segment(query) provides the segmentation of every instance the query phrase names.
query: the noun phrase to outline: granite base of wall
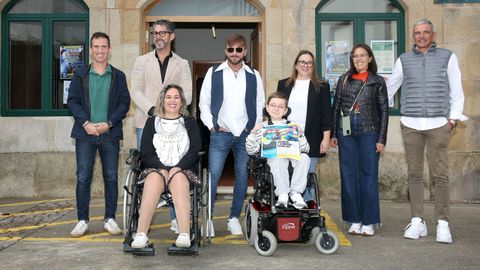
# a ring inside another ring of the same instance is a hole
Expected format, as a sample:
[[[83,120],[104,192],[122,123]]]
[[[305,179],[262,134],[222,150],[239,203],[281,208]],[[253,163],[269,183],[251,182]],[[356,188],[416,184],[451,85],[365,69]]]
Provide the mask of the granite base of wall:
[[[480,153],[449,152],[449,173],[451,202],[480,202]],[[381,199],[390,200],[408,200],[408,192],[407,169],[404,153],[385,153],[381,154],[379,172],[379,190]],[[337,152],[330,152],[327,157],[321,160],[318,169],[320,192],[321,199],[340,199],[340,177]],[[430,182],[427,162],[425,157],[424,172],[424,196],[425,200],[434,200],[434,186]]]
[[[76,168],[75,153],[70,152],[48,153],[7,153],[0,154],[0,197],[74,197],[76,184]],[[451,186],[451,201],[456,202],[480,202],[480,153],[473,153],[451,152],[449,166]],[[387,153],[382,154],[380,159],[379,184],[380,198],[390,200],[408,200],[407,170],[404,155],[400,153]],[[340,199],[340,178],[337,152],[329,152],[328,157],[321,160],[318,168],[320,195],[322,199]],[[97,156],[92,183],[92,196],[103,196],[103,181],[100,161]],[[124,163],[129,154],[121,151],[119,167],[119,196],[123,195],[122,188],[123,182],[128,171],[128,166]],[[425,181],[424,198],[431,201],[434,197],[434,188],[429,181]],[[425,179],[429,179],[428,174],[428,167],[425,163]]]
[[[47,153],[16,153],[0,154],[0,182],[2,183],[0,187],[0,197],[75,197],[76,181],[76,162],[75,153],[71,152],[51,152]],[[97,155],[92,182],[91,191],[92,196],[103,196],[103,179],[100,159]],[[128,167],[125,163],[128,153],[120,153],[119,174],[119,195],[123,194],[122,189],[123,182],[128,171]]]

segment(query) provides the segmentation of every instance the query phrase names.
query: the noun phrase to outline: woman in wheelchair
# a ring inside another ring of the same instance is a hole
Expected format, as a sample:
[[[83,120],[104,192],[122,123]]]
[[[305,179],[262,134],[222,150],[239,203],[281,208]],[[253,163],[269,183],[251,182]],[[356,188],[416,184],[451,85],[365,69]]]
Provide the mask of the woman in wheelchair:
[[[201,146],[199,130],[195,120],[191,117],[187,117],[188,113],[186,101],[182,88],[177,85],[170,84],[161,90],[155,109],[155,116],[149,117],[145,125],[140,148],[142,155],[143,170],[139,176],[144,183],[137,233],[131,245],[134,248],[145,248],[148,244],[147,232],[161,194],[168,188],[171,191],[177,217],[180,233],[175,243],[177,247],[190,247],[190,186],[194,181],[198,181],[197,163]]]
[[[280,92],[274,92],[267,99],[266,109],[268,121],[262,123],[255,126],[247,137],[246,142],[246,147],[248,155],[254,155],[260,151],[263,134],[263,128],[269,125],[288,124],[292,128],[297,130],[299,146],[301,154],[299,160],[288,158],[268,158],[268,163],[271,169],[274,181],[275,188],[275,194],[279,197],[275,206],[288,207],[289,195],[294,207],[298,209],[304,208],[306,204],[301,194],[302,194],[306,187],[310,163],[310,159],[307,153],[309,152],[309,145],[301,127],[296,123],[290,122],[286,120],[289,112],[288,103],[288,99],[286,95]],[[290,185],[289,184],[289,178],[288,165],[290,161],[294,169]]]

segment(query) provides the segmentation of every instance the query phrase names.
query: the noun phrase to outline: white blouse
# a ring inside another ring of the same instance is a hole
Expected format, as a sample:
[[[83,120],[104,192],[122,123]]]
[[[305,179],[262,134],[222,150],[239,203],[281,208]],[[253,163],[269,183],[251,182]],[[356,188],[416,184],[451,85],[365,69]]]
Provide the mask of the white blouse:
[[[291,109],[291,113],[288,117],[289,121],[295,122],[300,125],[303,130],[305,130],[306,118],[307,113],[308,95],[310,80],[302,80],[296,79],[295,83],[291,93],[289,97],[288,105]]]
[[[155,129],[156,133],[153,138],[153,144],[160,161],[162,163],[167,166],[175,166],[188,151],[190,143],[183,117],[176,119],[166,119],[155,117]]]

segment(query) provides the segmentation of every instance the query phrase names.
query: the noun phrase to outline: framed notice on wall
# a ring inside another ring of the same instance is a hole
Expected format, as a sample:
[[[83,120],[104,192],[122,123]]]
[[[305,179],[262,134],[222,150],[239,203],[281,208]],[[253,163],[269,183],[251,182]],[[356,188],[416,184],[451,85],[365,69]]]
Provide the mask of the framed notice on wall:
[[[83,54],[83,45],[74,45],[72,46],[60,46],[60,79],[72,79],[76,68],[82,64]]]
[[[371,40],[371,48],[375,57],[378,69],[377,72],[381,74],[390,74],[393,72],[394,62],[394,40]]]

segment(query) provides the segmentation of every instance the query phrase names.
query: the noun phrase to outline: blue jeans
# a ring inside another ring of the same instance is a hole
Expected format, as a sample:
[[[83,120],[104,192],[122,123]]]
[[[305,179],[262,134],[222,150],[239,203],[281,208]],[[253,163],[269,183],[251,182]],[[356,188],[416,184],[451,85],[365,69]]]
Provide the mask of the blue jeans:
[[[76,139],[77,182],[76,189],[77,213],[78,220],[89,220],[89,205],[90,199],[91,183],[97,150],[99,152],[102,165],[102,169],[104,181],[105,211],[104,219],[115,218],[115,214],[117,206],[118,192],[118,172],[119,150],[119,141],[112,141],[108,133],[99,136],[96,142],[89,142]]]
[[[243,202],[246,196],[248,182],[247,162],[248,164],[249,157],[246,151],[245,144],[246,138],[248,134],[244,131],[238,138],[229,132],[219,132],[211,132],[210,138],[209,155],[209,171],[211,175],[211,186],[212,208],[215,201],[217,190],[217,186],[223,171],[225,161],[230,150],[233,150],[234,159],[235,175],[232,206],[230,212],[230,218],[235,217],[239,217],[241,213]]]
[[[364,132],[362,126],[362,120],[360,114],[351,114],[351,128],[352,134],[344,137],[341,128],[337,134],[339,149],[340,172],[341,176],[342,219],[348,223],[361,223],[367,225],[376,224],[380,224],[380,214],[378,184],[378,171],[379,153],[376,153],[376,143],[378,139],[378,132]]]
[[[143,128],[136,128],[137,142],[137,149],[140,150],[141,143],[141,139],[143,134]],[[173,207],[169,207],[169,209],[170,219],[172,220],[176,219],[176,215],[174,207],[172,206]]]

